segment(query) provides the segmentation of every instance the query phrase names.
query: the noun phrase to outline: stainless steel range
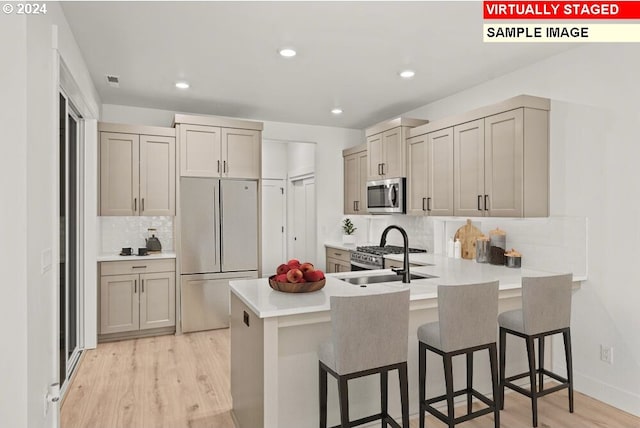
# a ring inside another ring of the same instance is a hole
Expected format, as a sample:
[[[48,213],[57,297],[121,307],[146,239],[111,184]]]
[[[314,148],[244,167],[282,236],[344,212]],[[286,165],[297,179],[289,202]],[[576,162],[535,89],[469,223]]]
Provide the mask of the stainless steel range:
[[[351,253],[351,271],[367,270],[384,269],[384,255],[393,254],[401,254],[404,252],[403,248],[399,246],[388,245],[383,247],[377,246],[358,246],[355,251]],[[423,249],[408,248],[410,253],[424,253],[427,251]]]

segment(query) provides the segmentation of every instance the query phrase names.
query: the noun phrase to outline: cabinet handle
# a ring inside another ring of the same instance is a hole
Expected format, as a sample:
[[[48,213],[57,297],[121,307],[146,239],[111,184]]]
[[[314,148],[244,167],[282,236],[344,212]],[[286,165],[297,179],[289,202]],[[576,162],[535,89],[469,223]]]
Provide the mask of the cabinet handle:
[[[134,207],[133,211],[136,212],[137,210],[137,198],[134,198]]]
[[[145,199],[143,198],[141,198],[141,212],[143,212],[145,210],[144,205],[144,203]]]
[[[132,269],[140,269],[147,268],[147,266],[145,265],[141,266],[132,266]]]
[[[357,211],[357,206],[356,201],[353,201],[353,211]]]
[[[220,160],[218,160],[217,163],[217,172],[220,173]]]
[[[226,173],[227,173],[227,164],[226,159],[223,163],[223,172]]]
[[[489,210],[488,206],[489,206],[488,194],[487,196],[485,193],[484,198],[484,210],[487,211]]]
[[[381,164],[382,170],[382,174],[380,175],[384,175],[385,173],[384,169],[385,163],[383,163]]]
[[[426,211],[425,205],[426,199],[427,198],[422,198],[422,210],[425,211]]]
[[[334,252],[334,255],[340,257],[341,255],[341,253]]]
[[[138,293],[137,292],[137,280],[134,280],[134,294]]]
[[[478,195],[477,198],[477,210],[480,211],[482,210],[481,205],[482,195]]]
[[[334,271],[337,272],[339,272],[339,266],[338,264],[334,264],[335,268],[334,266]]]
[[[431,199],[431,197],[427,197],[427,211],[429,211],[430,213],[431,209],[430,205]]]
[[[144,293],[144,279],[142,279],[141,282],[141,292]]]

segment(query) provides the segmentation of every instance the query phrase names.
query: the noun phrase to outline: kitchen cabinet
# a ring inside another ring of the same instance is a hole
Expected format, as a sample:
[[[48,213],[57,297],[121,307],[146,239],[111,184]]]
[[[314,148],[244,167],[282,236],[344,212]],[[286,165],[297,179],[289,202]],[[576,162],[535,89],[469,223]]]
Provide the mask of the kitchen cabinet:
[[[354,148],[343,150],[344,177],[344,214],[367,214],[366,192],[367,170],[367,148],[364,144]]]
[[[100,127],[100,216],[175,216],[175,131],[170,128],[164,128],[111,124],[102,123]]]
[[[384,258],[384,269],[392,269],[390,268],[403,269],[404,265],[403,261],[394,260],[386,258]],[[416,267],[421,265],[418,264],[414,264],[410,263],[409,265],[411,269],[411,267]]]
[[[428,135],[436,136],[438,132],[449,133],[448,129],[453,129],[453,215],[468,217],[488,216],[497,217],[541,217],[549,215],[549,116],[550,100],[543,98],[521,95],[492,105],[486,106],[410,129],[408,133],[408,213],[419,215],[425,188],[440,181],[445,181],[446,169],[442,167],[435,177],[430,175],[425,181],[424,175],[432,172],[419,170],[421,159],[426,159],[427,165],[432,165],[427,147]],[[440,167],[448,155],[443,152],[433,156],[441,156],[435,163]],[[443,185],[441,189],[443,195],[451,195],[450,191],[445,193]]]
[[[338,248],[326,246],[326,273],[347,272],[351,271],[351,263],[350,259],[351,253],[349,250],[345,250]]]
[[[99,332],[101,339],[112,338],[119,333],[144,333],[148,330],[175,327],[175,259],[154,260],[140,259],[139,261],[107,262],[100,263],[100,327]]]
[[[262,123],[245,121],[207,116],[176,115],[175,121],[178,131],[180,159],[180,176],[228,178],[260,179],[261,174],[261,137]]]
[[[366,130],[367,141],[368,167],[368,180],[377,180],[389,178],[405,177],[406,173],[406,144],[407,130],[412,127],[424,124],[429,122],[425,120],[404,118],[399,118],[392,120],[380,123]]]
[[[453,127],[437,131],[407,139],[408,166],[407,173],[407,215],[438,215],[449,216],[453,215],[454,158]]]

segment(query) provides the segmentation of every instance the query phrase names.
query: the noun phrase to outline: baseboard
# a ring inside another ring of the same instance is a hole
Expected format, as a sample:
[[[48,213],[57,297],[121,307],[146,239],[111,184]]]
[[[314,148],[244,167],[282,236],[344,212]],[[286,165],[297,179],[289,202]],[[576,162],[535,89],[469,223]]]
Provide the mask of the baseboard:
[[[600,381],[584,374],[574,373],[574,386],[575,390],[633,415],[640,417],[640,395],[634,393]]]

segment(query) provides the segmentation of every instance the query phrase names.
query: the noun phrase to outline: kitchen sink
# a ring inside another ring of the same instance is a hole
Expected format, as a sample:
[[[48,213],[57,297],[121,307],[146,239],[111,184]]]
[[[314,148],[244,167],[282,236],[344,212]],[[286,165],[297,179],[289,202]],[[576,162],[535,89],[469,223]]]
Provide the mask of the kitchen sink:
[[[365,276],[353,277],[340,278],[341,280],[352,284],[359,285],[388,282],[398,282],[402,281],[402,275],[392,274],[381,274],[379,275],[369,275]],[[437,276],[425,274],[418,274],[410,273],[410,280],[421,279],[437,278]]]

